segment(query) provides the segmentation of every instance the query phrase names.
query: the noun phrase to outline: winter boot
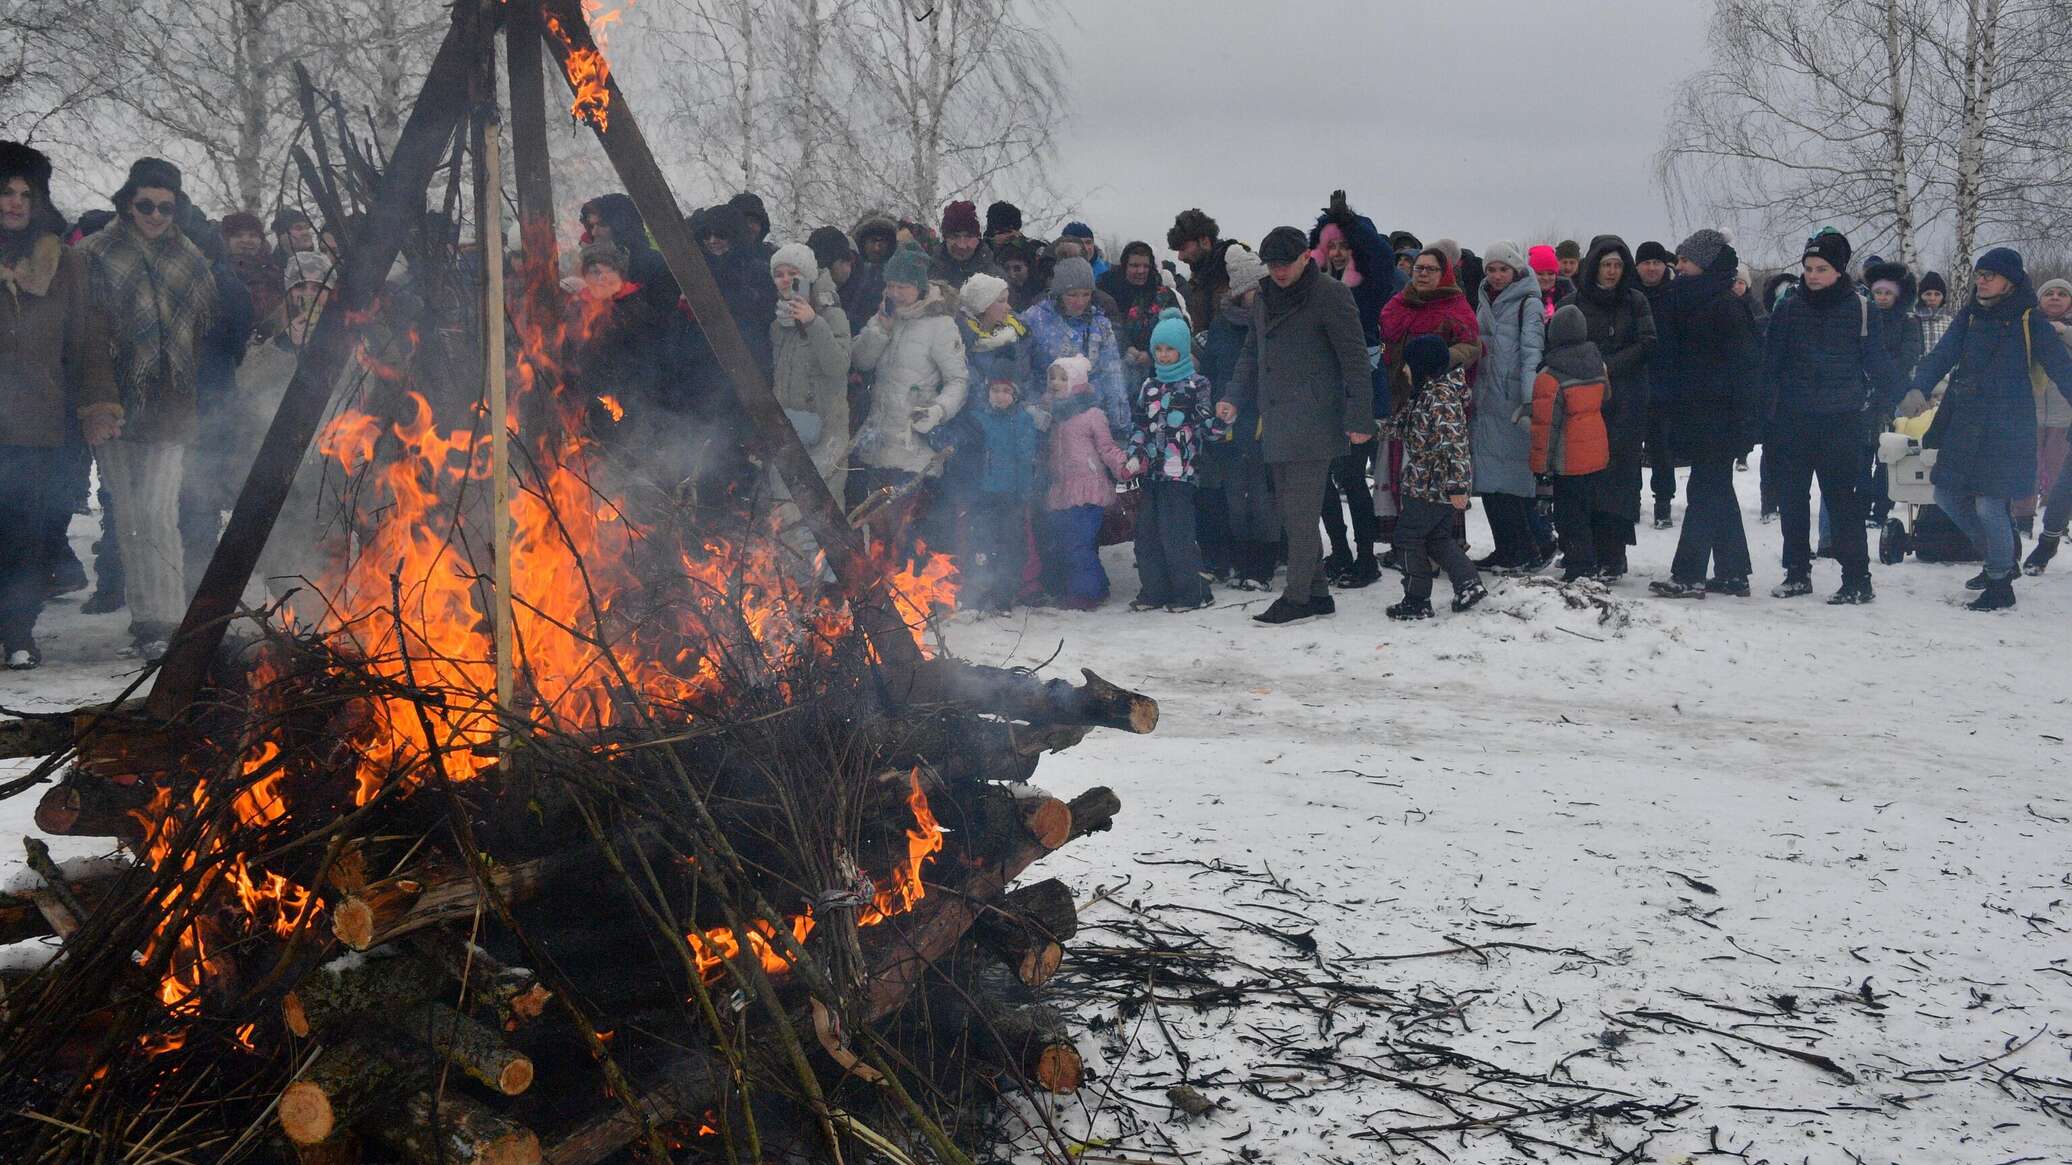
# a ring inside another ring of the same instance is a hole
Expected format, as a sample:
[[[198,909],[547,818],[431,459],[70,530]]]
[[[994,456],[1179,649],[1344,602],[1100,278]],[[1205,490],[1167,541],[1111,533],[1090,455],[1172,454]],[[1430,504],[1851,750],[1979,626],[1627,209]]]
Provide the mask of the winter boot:
[[[2046,530],[2023,563],[2023,571],[2027,576],[2039,576],[2045,573],[2056,552],[2063,537],[2063,532],[2054,532]]]
[[[1351,590],[1363,589],[1381,578],[1381,567],[1370,550],[1357,558],[1351,567],[1334,580],[1338,586]]]
[[[1284,595],[1276,599],[1267,610],[1253,617],[1254,622],[1270,626],[1280,626],[1308,620],[1317,617],[1318,613],[1311,603],[1295,601]]]
[[[80,606],[83,614],[99,614],[110,613],[121,610],[125,605],[125,597],[119,589],[98,589]]]
[[[1748,578],[1743,576],[1710,579],[1704,585],[1704,589],[1707,593],[1744,598],[1751,597],[1752,591]]]
[[[1671,579],[1652,581],[1649,586],[1650,592],[1659,597],[1674,599],[1693,599],[1702,600],[1707,597],[1708,589],[1706,584]]]
[[[2008,578],[1989,579],[1986,586],[1978,596],[1966,606],[1974,611],[1994,611],[2012,609],[2017,605],[2012,583],[2012,576]]]
[[[1976,591],[1984,591],[1990,586],[1992,579],[1988,570],[1982,568],[1980,572],[1966,581],[1964,585],[1967,590]]]
[[[1413,621],[1434,618],[1434,610],[1429,599],[1419,599],[1406,596],[1400,603],[1387,607],[1385,613],[1390,620],[1403,621]]]
[[[1315,615],[1321,617],[1335,615],[1336,611],[1335,597],[1328,595],[1314,596],[1309,600],[1309,605]]]
[[[1842,587],[1827,600],[1828,605],[1865,605],[1874,601],[1875,597],[1871,581],[1867,577],[1853,581],[1845,581]]]
[[[1322,568],[1326,578],[1335,579],[1352,567],[1354,559],[1351,551],[1348,547],[1340,546],[1334,548],[1323,561]]]
[[[1771,590],[1772,597],[1782,599],[1802,596],[1812,594],[1813,588],[1809,575],[1798,573],[1787,574],[1783,581]]]
[[[1488,597],[1488,592],[1484,584],[1477,580],[1455,594],[1451,604],[1452,610],[1456,613],[1463,613],[1469,611]]]
[[[1673,528],[1672,513],[1672,503],[1669,499],[1657,498],[1654,505],[1653,527],[1658,530],[1665,530]]]

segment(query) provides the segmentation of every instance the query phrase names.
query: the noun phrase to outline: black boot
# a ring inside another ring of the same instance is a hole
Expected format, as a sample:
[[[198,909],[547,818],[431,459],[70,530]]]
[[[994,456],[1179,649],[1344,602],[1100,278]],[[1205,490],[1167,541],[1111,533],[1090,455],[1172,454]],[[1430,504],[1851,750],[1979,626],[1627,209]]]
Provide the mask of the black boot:
[[[1672,501],[1665,498],[1657,498],[1654,505],[1654,517],[1653,524],[1655,529],[1665,530],[1673,528],[1672,513]]]
[[[1350,568],[1335,579],[1336,585],[1349,590],[1362,589],[1378,581],[1381,576],[1381,567],[1370,550],[1358,557]]]
[[[2023,570],[2026,575],[2039,576],[2045,573],[2056,552],[2063,537],[2063,532],[2054,532],[2046,530],[2024,562]]]
[[[1992,579],[1988,570],[1982,568],[1980,572],[1966,581],[1964,585],[1967,590],[1976,591],[1984,591],[1990,586]]]
[[[1777,586],[1770,591],[1773,598],[1787,598],[1811,594],[1813,589],[1809,574],[1791,573]]]
[[[1995,611],[2015,608],[2016,604],[2016,597],[2013,590],[2012,577],[1988,580],[1984,590],[1966,607],[1974,611]]]
[[[1398,621],[1412,621],[1429,619],[1434,616],[1434,611],[1429,599],[1414,598],[1407,596],[1400,602],[1385,609],[1388,618]]]
[[[1253,617],[1253,621],[1265,625],[1275,626],[1288,624],[1315,618],[1319,613],[1311,603],[1294,601],[1284,595],[1273,602],[1267,610]]]
[[[1871,582],[1868,577],[1852,581],[1846,580],[1841,588],[1827,600],[1829,605],[1864,605],[1873,602],[1875,597]]]

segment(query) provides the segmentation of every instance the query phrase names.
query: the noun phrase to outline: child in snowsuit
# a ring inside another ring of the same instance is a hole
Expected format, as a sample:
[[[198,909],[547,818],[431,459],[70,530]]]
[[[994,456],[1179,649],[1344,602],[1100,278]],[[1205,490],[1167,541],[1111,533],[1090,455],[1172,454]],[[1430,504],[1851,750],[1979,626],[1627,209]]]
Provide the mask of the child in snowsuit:
[[[1019,399],[1019,386],[1010,378],[997,378],[989,382],[984,405],[969,413],[974,446],[972,493],[969,503],[970,548],[973,568],[969,602],[983,611],[1003,614],[1009,611],[1020,589],[1027,556],[1026,510],[1034,491],[1041,439],[1035,419]]]
[[[1588,322],[1581,309],[1572,303],[1558,309],[1546,326],[1546,351],[1534,383],[1531,406],[1531,467],[1534,474],[1552,477],[1555,520],[1565,561],[1564,582],[1596,577],[1599,569],[1592,517],[1599,489],[1610,488],[1605,472],[1610,464],[1609,434],[1602,414],[1611,392],[1605,364],[1596,345],[1588,339]]]
[[[1454,536],[1455,515],[1465,510],[1473,482],[1467,418],[1467,391],[1461,375],[1446,373],[1452,358],[1444,338],[1426,333],[1410,339],[1404,353],[1410,384],[1408,401],[1381,425],[1381,432],[1403,444],[1402,499],[1395,544],[1401,550],[1405,569],[1404,600],[1385,611],[1392,620],[1428,619],[1434,615],[1430,600],[1436,565],[1445,569],[1454,590],[1452,610],[1463,613],[1487,596],[1476,569]]]
[[[1191,353],[1192,341],[1185,320],[1176,309],[1166,309],[1150,336],[1153,375],[1145,379],[1134,396],[1125,472],[1129,478],[1144,477],[1142,500],[1137,511],[1135,553],[1142,591],[1130,605],[1134,612],[1162,607],[1175,612],[1197,609],[1211,602],[1210,588],[1202,573],[1196,533],[1196,467],[1204,442],[1221,439],[1223,427],[1213,414],[1213,391],[1207,378],[1196,372]]]
[[[1111,436],[1106,414],[1094,396],[1090,382],[1092,363],[1084,356],[1065,356],[1051,363],[1048,374],[1048,396],[1051,418],[1049,459],[1050,477],[1046,520],[1051,532],[1047,552],[1057,557],[1063,593],[1057,596],[1061,606],[1081,610],[1095,610],[1109,595],[1109,582],[1098,556],[1098,538],[1106,509],[1116,504],[1115,484],[1124,474],[1124,455]]]

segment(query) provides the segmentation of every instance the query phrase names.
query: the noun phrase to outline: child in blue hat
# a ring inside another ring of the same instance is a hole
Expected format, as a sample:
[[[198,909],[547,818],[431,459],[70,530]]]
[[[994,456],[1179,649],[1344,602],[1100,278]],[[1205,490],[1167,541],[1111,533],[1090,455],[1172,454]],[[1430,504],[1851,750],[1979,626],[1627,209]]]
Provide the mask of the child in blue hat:
[[[1202,571],[1195,525],[1196,463],[1205,442],[1222,439],[1224,424],[1215,417],[1212,385],[1194,367],[1191,332],[1181,311],[1167,308],[1150,336],[1153,371],[1135,393],[1125,467],[1126,476],[1142,480],[1143,496],[1137,511],[1135,554],[1141,590],[1131,605],[1133,612],[1161,608],[1176,612],[1198,609],[1212,602],[1208,582]]]

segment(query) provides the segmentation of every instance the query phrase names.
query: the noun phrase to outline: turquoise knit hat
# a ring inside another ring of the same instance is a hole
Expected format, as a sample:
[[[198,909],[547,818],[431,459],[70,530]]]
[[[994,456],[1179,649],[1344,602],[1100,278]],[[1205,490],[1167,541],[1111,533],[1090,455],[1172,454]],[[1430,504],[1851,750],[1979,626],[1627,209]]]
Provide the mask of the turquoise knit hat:
[[[1164,310],[1151,335],[1150,343],[1154,349],[1160,345],[1170,346],[1180,353],[1180,358],[1169,364],[1154,363],[1155,374],[1161,382],[1171,383],[1186,379],[1194,374],[1194,364],[1191,353],[1192,338],[1183,314],[1176,307]]]
[[[899,248],[887,261],[883,271],[883,278],[886,283],[900,283],[926,290],[929,280],[929,259],[917,244],[909,243]]]

